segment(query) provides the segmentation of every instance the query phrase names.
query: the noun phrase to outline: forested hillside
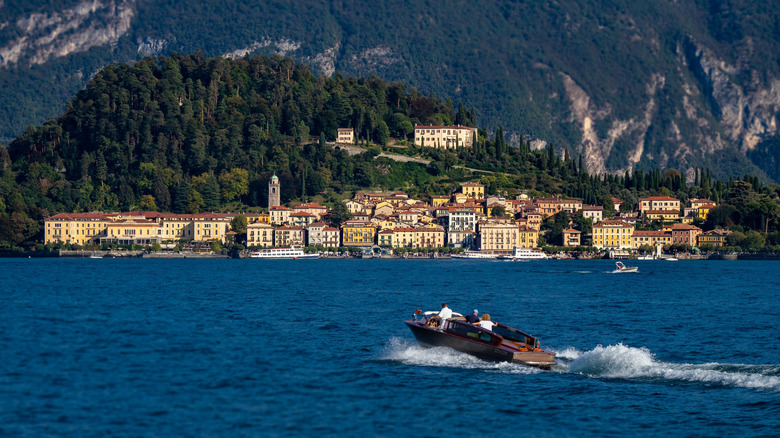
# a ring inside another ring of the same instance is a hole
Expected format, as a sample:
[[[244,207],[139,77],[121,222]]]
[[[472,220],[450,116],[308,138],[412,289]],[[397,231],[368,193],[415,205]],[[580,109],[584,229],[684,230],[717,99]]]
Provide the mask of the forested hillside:
[[[42,219],[59,212],[151,210],[190,213],[206,211],[238,211],[267,205],[267,182],[274,173],[281,179],[282,201],[316,199],[331,205],[358,189],[404,190],[414,197],[452,193],[462,182],[479,178],[487,187],[488,193],[512,197],[524,190],[533,196],[568,195],[612,209],[612,195],[625,200],[624,208],[634,208],[642,195],[671,194],[684,200],[690,197],[710,197],[727,209],[713,215],[718,220],[708,226],[737,224],[747,229],[776,228],[778,224],[763,222],[777,212],[778,185],[764,186],[755,175],[727,183],[713,179],[709,169],[696,169],[693,182],[674,169],[600,176],[587,173],[581,155],[575,156],[567,147],[558,155],[552,145],[537,151],[525,140],[515,147],[509,145],[500,127],[494,137],[481,129],[473,149],[445,150],[418,147],[403,140],[412,134],[414,124],[473,125],[479,114],[451,101],[425,95],[399,82],[389,83],[376,77],[354,78],[314,76],[307,66],[288,58],[260,56],[235,60],[197,54],[145,59],[133,65],[120,64],[106,67],[69,103],[63,116],[28,130],[6,148],[0,148],[0,247],[15,246],[40,240]],[[328,143],[339,127],[353,127],[361,144],[368,145],[363,153],[352,156]],[[377,156],[392,137],[402,146],[391,149],[432,159],[431,164],[404,163]],[[463,166],[495,172],[477,176]]]
[[[744,0],[662,0],[651,2],[575,1],[537,2],[445,0],[434,4],[415,0],[314,2],[310,0],[283,2],[236,1],[66,0],[54,3],[34,0],[0,2],[0,108],[0,142],[8,143],[27,128],[61,113],[67,100],[107,63],[134,61],[148,55],[202,52],[208,56],[238,57],[256,53],[286,55],[309,65],[315,73],[366,76],[375,73],[388,81],[401,81],[427,94],[431,92],[475,108],[480,117],[478,123],[491,131],[502,125],[515,145],[521,133],[556,146],[559,155],[565,145],[584,157],[584,165],[592,172],[621,172],[630,169],[679,168],[691,179],[696,168],[710,167],[715,176],[726,178],[751,173],[780,179],[776,116],[780,110],[780,10],[764,2]],[[755,172],[756,164],[767,174]]]

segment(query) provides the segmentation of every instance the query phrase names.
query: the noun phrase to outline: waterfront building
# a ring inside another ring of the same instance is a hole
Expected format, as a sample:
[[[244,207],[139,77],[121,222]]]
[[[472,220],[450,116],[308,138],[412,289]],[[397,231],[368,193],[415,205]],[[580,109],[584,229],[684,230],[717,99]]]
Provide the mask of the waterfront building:
[[[436,225],[427,225],[414,228],[414,248],[440,248],[445,246],[445,231],[443,227]]]
[[[709,244],[718,247],[726,246],[727,242],[727,237],[733,232],[729,230],[719,229],[715,229],[703,233],[698,236],[698,245],[700,246],[705,244]]]
[[[98,237],[98,243],[101,244],[107,243],[111,244],[113,243],[121,245],[148,245],[161,242],[161,227],[159,223],[146,219],[131,218],[133,219],[119,219],[110,221],[106,226],[105,235]],[[224,231],[222,236],[224,240]]]
[[[672,242],[674,244],[683,244],[691,246],[696,246],[698,242],[698,237],[702,232],[701,228],[688,224],[675,224],[671,226]]]
[[[599,249],[630,249],[632,245],[631,241],[631,237],[634,231],[634,227],[626,222],[618,220],[605,220],[598,223],[593,226],[593,246]]]
[[[497,220],[492,220],[488,221],[480,221],[478,225],[478,238],[480,250],[484,252],[508,253],[512,252],[515,246],[520,246],[520,235],[519,228],[513,221]]]
[[[460,125],[454,126],[426,126],[418,125],[414,127],[414,142],[416,146],[422,146],[436,148],[452,149],[460,147],[471,148],[473,145],[477,135],[477,129]]]
[[[633,249],[637,249],[643,246],[655,247],[659,244],[664,245],[668,245],[672,243],[672,236],[671,232],[663,231],[654,231],[650,230],[646,231],[636,230],[632,233],[631,240],[631,245]]]
[[[258,221],[259,222],[254,222],[247,225],[247,247],[251,248],[254,247],[261,247],[265,248],[274,246],[273,234],[274,236],[274,229],[270,224]]]
[[[534,248],[538,246],[539,230],[533,229],[534,228],[522,227],[518,227],[519,239],[519,246],[527,248]]]
[[[305,246],[305,229],[301,227],[282,226],[274,229],[274,247],[284,247],[297,246],[301,247]]]
[[[44,220],[44,243],[48,244],[53,243],[67,243],[80,245],[97,244],[99,236],[103,235],[109,220],[104,213],[60,213]]]
[[[377,231],[375,226],[370,222],[358,220],[349,220],[342,223],[342,241],[344,246],[371,246],[375,244]]]

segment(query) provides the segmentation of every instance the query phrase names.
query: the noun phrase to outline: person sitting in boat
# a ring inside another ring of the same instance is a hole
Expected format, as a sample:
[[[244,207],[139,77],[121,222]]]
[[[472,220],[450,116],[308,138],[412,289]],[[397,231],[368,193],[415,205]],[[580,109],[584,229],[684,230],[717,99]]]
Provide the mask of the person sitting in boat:
[[[466,315],[465,318],[468,323],[477,325],[479,322],[478,310],[474,309],[472,314]]]
[[[442,308],[438,315],[433,316],[432,319],[438,319],[439,324],[438,327],[440,329],[444,329],[445,321],[452,317],[452,310],[448,307],[447,303],[443,303]]]
[[[491,318],[489,314],[486,313],[481,316],[479,323],[480,326],[485,329],[488,330],[492,331],[494,324],[491,320]]]

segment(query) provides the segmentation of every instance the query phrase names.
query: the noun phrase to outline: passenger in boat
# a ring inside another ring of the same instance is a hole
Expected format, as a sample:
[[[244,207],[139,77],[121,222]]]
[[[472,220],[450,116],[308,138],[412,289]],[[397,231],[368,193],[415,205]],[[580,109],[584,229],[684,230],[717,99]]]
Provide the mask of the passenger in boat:
[[[474,309],[472,314],[466,315],[465,319],[468,323],[473,324],[478,324],[479,322],[478,310]]]
[[[490,314],[484,313],[480,319],[479,325],[484,329],[492,331],[493,326],[494,324],[491,320]]]
[[[452,310],[448,307],[447,303],[443,303],[442,308],[438,315],[432,317],[432,319],[439,319],[439,329],[443,330],[446,321],[452,317]]]

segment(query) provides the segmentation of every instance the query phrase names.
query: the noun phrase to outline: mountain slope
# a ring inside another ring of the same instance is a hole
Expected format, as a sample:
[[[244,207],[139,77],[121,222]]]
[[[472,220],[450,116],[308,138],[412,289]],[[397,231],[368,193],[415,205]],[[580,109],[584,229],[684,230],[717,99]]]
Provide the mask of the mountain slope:
[[[0,24],[0,96],[9,104],[0,109],[0,137],[8,141],[28,125],[59,113],[66,99],[103,65],[152,55],[202,50],[205,54],[235,57],[256,53],[288,55],[308,64],[320,74],[366,75],[375,73],[388,80],[397,80],[478,109],[479,125],[531,136],[583,154],[590,172],[621,172],[630,168],[676,167],[692,176],[694,167],[711,167],[716,177],[757,173],[751,159],[774,179],[780,179],[776,165],[763,158],[776,151],[777,115],[780,110],[780,12],[757,1],[662,0],[655,2],[554,1],[532,2],[447,0],[435,3],[395,0],[383,2],[335,1],[328,4],[306,0],[287,2],[187,2],[138,0],[120,1],[65,1],[55,10],[42,1],[0,5],[0,15],[10,17]]]

